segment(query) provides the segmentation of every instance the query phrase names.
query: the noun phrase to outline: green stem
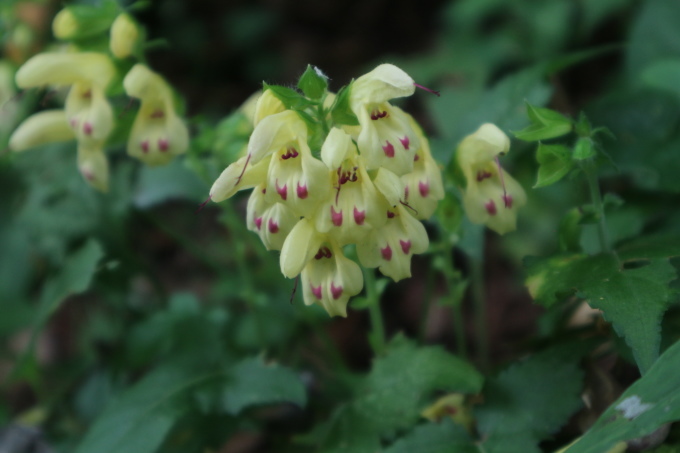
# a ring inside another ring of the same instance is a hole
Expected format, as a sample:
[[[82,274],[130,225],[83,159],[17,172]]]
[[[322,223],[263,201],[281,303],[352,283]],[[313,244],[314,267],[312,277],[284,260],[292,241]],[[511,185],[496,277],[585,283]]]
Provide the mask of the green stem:
[[[425,289],[423,297],[423,305],[419,325],[418,340],[421,344],[424,342],[427,329],[427,323],[431,309],[433,305],[432,301],[433,295],[434,280],[435,272],[428,272],[426,279]]]
[[[385,330],[380,305],[380,296],[377,291],[376,282],[373,269],[364,269],[364,281],[366,288],[366,296],[368,300],[370,319],[371,317],[372,330],[369,336],[369,340],[376,356],[384,353],[386,346]]]
[[[472,293],[475,311],[475,320],[478,342],[478,356],[481,369],[487,369],[489,362],[488,327],[486,307],[484,292],[484,286],[483,263],[482,259],[476,258],[472,258],[471,264]]]
[[[582,167],[586,176],[589,188],[591,200],[599,217],[598,226],[598,233],[601,251],[607,253],[611,251],[609,243],[608,233],[604,208],[595,165],[593,159],[588,159],[583,163]]]
[[[456,339],[457,349],[458,354],[463,358],[467,358],[467,345],[462,307],[462,297],[459,297],[455,289],[456,286],[462,283],[459,275],[454,266],[453,258],[454,256],[453,245],[447,241],[445,249],[445,261],[444,273],[447,283],[449,304],[452,308],[452,322]]]

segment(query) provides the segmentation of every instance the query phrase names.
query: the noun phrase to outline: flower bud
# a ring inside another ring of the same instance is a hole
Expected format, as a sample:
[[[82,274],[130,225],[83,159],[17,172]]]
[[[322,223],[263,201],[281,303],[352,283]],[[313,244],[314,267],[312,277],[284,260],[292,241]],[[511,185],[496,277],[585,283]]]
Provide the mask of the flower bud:
[[[114,56],[120,59],[125,58],[131,55],[139,43],[141,35],[139,27],[132,17],[126,13],[120,13],[112,24],[110,32],[110,49]]]
[[[55,17],[52,24],[53,32],[56,38],[63,40],[70,40],[86,38],[105,32],[111,25],[119,10],[118,4],[114,1],[104,1],[100,6],[84,5],[73,5],[63,8]]]
[[[85,181],[93,187],[102,192],[107,192],[108,188],[109,176],[108,161],[102,149],[98,147],[90,147],[79,145],[78,150],[78,155],[77,159],[78,167]]]
[[[9,147],[14,151],[21,151],[49,143],[71,140],[75,138],[74,132],[69,126],[65,112],[62,110],[50,110],[40,112],[29,117],[14,131],[9,141]]]

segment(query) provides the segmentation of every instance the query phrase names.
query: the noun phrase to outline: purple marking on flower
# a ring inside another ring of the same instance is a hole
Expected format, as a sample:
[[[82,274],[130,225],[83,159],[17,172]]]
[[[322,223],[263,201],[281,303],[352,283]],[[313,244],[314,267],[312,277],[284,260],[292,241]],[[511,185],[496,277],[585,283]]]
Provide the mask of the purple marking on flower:
[[[355,206],[353,212],[355,223],[358,225],[363,225],[365,220],[366,215],[366,211],[361,211],[356,207]]]
[[[93,126],[90,122],[87,122],[83,123],[83,131],[85,135],[91,135],[93,131]]]
[[[485,202],[485,207],[488,213],[493,216],[494,215],[496,215],[497,211],[497,209],[494,201],[493,200],[489,200],[486,204]]]
[[[294,158],[298,157],[299,153],[298,152],[295,148],[291,147],[287,149],[290,154],[290,157],[293,158]]]
[[[418,161],[420,158],[421,157],[417,154],[415,154],[414,157],[414,162]]]
[[[402,240],[398,241],[400,242],[401,248],[404,254],[408,254],[412,245],[410,240],[405,240],[407,241]]]
[[[140,143],[140,146],[143,153],[148,153],[149,149],[149,144],[148,140],[145,140]]]
[[[489,172],[483,170],[479,170],[481,171],[478,171],[476,178],[479,183],[485,179],[493,177],[491,176],[493,175]]]
[[[331,284],[331,293],[334,300],[336,300],[340,298],[342,294],[343,290],[342,284],[341,286],[336,287],[332,281]]]
[[[314,296],[319,300],[323,299],[322,298],[321,285],[315,287],[314,285],[310,283],[311,290]]]
[[[343,219],[342,214],[342,210],[336,212],[333,206],[330,207],[331,211],[331,218],[332,222],[335,226],[339,227],[342,225]]]
[[[386,145],[382,146],[382,148],[384,151],[385,155],[389,158],[393,158],[394,156],[394,146],[388,141],[386,141]]]
[[[504,194],[502,197],[502,198],[504,202],[505,208],[512,208],[513,200],[512,196],[508,194]]]
[[[297,183],[297,187],[296,189],[297,195],[300,199],[304,199],[307,198],[308,194],[308,190],[306,185],[301,186],[299,182]]]
[[[326,258],[330,258],[332,257],[332,253],[329,248],[325,247],[322,248],[322,249]]]
[[[277,193],[279,194],[284,201],[287,199],[287,184],[284,184],[283,188],[278,185],[278,180],[276,180],[275,185]]]
[[[159,139],[158,142],[158,147],[161,152],[167,152],[169,148],[169,143],[167,139]]]
[[[262,218],[263,217],[256,217],[254,220],[254,222],[258,230],[261,230]]]
[[[274,234],[278,233],[279,229],[279,226],[277,222],[275,222],[271,217],[268,222],[268,229],[270,233]]]
[[[408,136],[404,136],[403,138],[399,139],[405,149],[408,150],[410,145],[410,140]]]
[[[426,180],[425,182],[419,182],[418,187],[420,195],[424,198],[428,196],[429,192],[429,184]]]
[[[387,116],[387,111],[381,111],[376,109],[372,111],[370,116],[371,120],[377,120],[383,118]]]
[[[163,118],[165,117],[165,113],[160,109],[156,109],[150,116],[150,118],[156,119]]]
[[[392,250],[388,243],[384,248],[381,248],[381,254],[384,260],[389,261],[391,260],[392,256]]]
[[[71,119],[70,119],[69,123],[71,127],[71,128],[76,129],[78,125],[78,121],[77,118],[73,118]]]
[[[395,213],[388,210],[387,213],[387,218],[389,218],[390,219],[395,217]]]
[[[404,188],[404,201],[408,201],[409,194],[410,190],[408,185],[407,184]]]

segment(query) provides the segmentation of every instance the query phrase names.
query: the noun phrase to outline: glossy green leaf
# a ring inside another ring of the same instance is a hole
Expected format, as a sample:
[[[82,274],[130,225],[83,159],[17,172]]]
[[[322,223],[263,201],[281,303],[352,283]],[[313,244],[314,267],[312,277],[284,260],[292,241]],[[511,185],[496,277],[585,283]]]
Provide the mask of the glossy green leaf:
[[[576,357],[570,357],[556,349],[550,349],[535,355],[524,361],[513,365],[504,371],[496,378],[488,380],[483,392],[485,403],[475,410],[478,429],[484,441],[483,448],[487,453],[537,453],[541,451],[538,447],[538,442],[558,430],[582,404],[580,396],[582,387],[583,373],[577,365]]]
[[[298,81],[298,88],[308,97],[312,99],[320,99],[326,91],[328,86],[328,77],[318,68],[316,66],[308,65],[305,71]]]
[[[597,421],[579,441],[567,449],[565,453],[596,453],[607,451],[619,442],[639,438],[652,433],[663,424],[680,420],[680,363],[680,342],[675,342],[654,364],[646,374],[632,385],[601,415]]]
[[[573,168],[573,162],[570,149],[562,145],[547,145],[539,142],[536,154],[536,158],[539,164],[537,179],[534,189],[535,188],[548,186],[557,182],[565,176]]]

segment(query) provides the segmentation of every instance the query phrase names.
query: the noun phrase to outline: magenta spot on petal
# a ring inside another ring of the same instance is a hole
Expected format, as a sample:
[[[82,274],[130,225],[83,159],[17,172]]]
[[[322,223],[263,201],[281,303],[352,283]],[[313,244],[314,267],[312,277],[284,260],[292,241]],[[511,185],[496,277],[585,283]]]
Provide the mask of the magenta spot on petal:
[[[88,170],[84,171],[82,173],[86,180],[91,181],[95,180],[94,179],[94,174],[90,171],[86,171]]]
[[[512,208],[513,201],[512,196],[508,194],[504,194],[502,198],[503,198],[504,204],[506,208]]]
[[[254,220],[256,226],[259,231],[261,228],[262,221],[262,217],[256,217]]]
[[[278,184],[278,180],[277,180],[275,185],[277,192],[285,202],[286,198],[287,200],[287,184],[284,184],[281,188]]]
[[[385,146],[381,146],[384,151],[385,155],[389,158],[393,158],[394,156],[394,146],[388,141],[387,141]]]
[[[70,126],[74,129],[77,128],[78,122],[78,121],[76,118],[72,118],[69,122]]]
[[[408,185],[406,185],[404,189],[404,201],[407,201],[409,196],[409,190],[410,190]]]
[[[414,157],[414,162],[419,160],[420,158],[421,157],[417,154],[415,154]]]
[[[314,296],[319,300],[322,298],[321,285],[315,287],[314,285],[310,283],[311,290]]]
[[[410,145],[410,140],[408,136],[404,136],[403,138],[399,139],[405,149],[408,150]]]
[[[168,151],[169,147],[169,143],[167,139],[159,139],[158,142],[158,147],[161,152],[165,152]]]
[[[353,211],[354,219],[357,225],[363,225],[365,219],[366,213],[365,209],[364,211],[359,211],[355,206]]]
[[[143,153],[148,153],[149,149],[149,144],[148,140],[145,140],[140,143],[140,146]]]
[[[335,300],[339,299],[342,294],[343,290],[342,284],[341,286],[336,287],[332,281],[331,284],[331,293],[334,300]]]
[[[402,240],[398,241],[400,242],[401,247],[404,254],[408,254],[412,245],[410,240],[405,240],[407,241]]]
[[[429,183],[425,182],[419,182],[418,188],[419,188],[420,195],[423,197],[427,197],[427,196],[429,193]]]
[[[88,136],[92,134],[93,130],[93,127],[91,123],[87,122],[86,121],[83,125],[83,130],[84,134],[88,135]]]
[[[487,211],[490,215],[496,215],[497,211],[496,205],[495,204],[493,200],[489,200],[485,205],[485,207]]]
[[[277,222],[275,222],[271,217],[268,222],[268,229],[270,233],[274,234],[278,232],[279,230],[279,226]]]
[[[395,217],[395,213],[390,211],[387,211],[387,218],[391,218],[390,219]]]
[[[385,261],[390,261],[392,257],[392,250],[390,246],[388,245],[387,245],[383,248],[381,248],[381,252],[383,259],[387,260]]]
[[[482,170],[480,170],[477,174],[476,178],[479,183],[485,179],[493,177],[491,176],[493,175],[489,172]]]
[[[302,187],[298,181],[297,186],[297,195],[300,199],[304,199],[307,198],[308,194],[307,186],[306,185],[302,185]]]
[[[342,225],[343,219],[342,214],[342,210],[338,211],[337,213],[332,205],[331,207],[331,218],[332,222],[335,226],[339,227]]]
[[[164,118],[165,114],[164,113],[161,109],[157,109],[149,116],[152,118],[156,118],[156,119],[160,118]]]

